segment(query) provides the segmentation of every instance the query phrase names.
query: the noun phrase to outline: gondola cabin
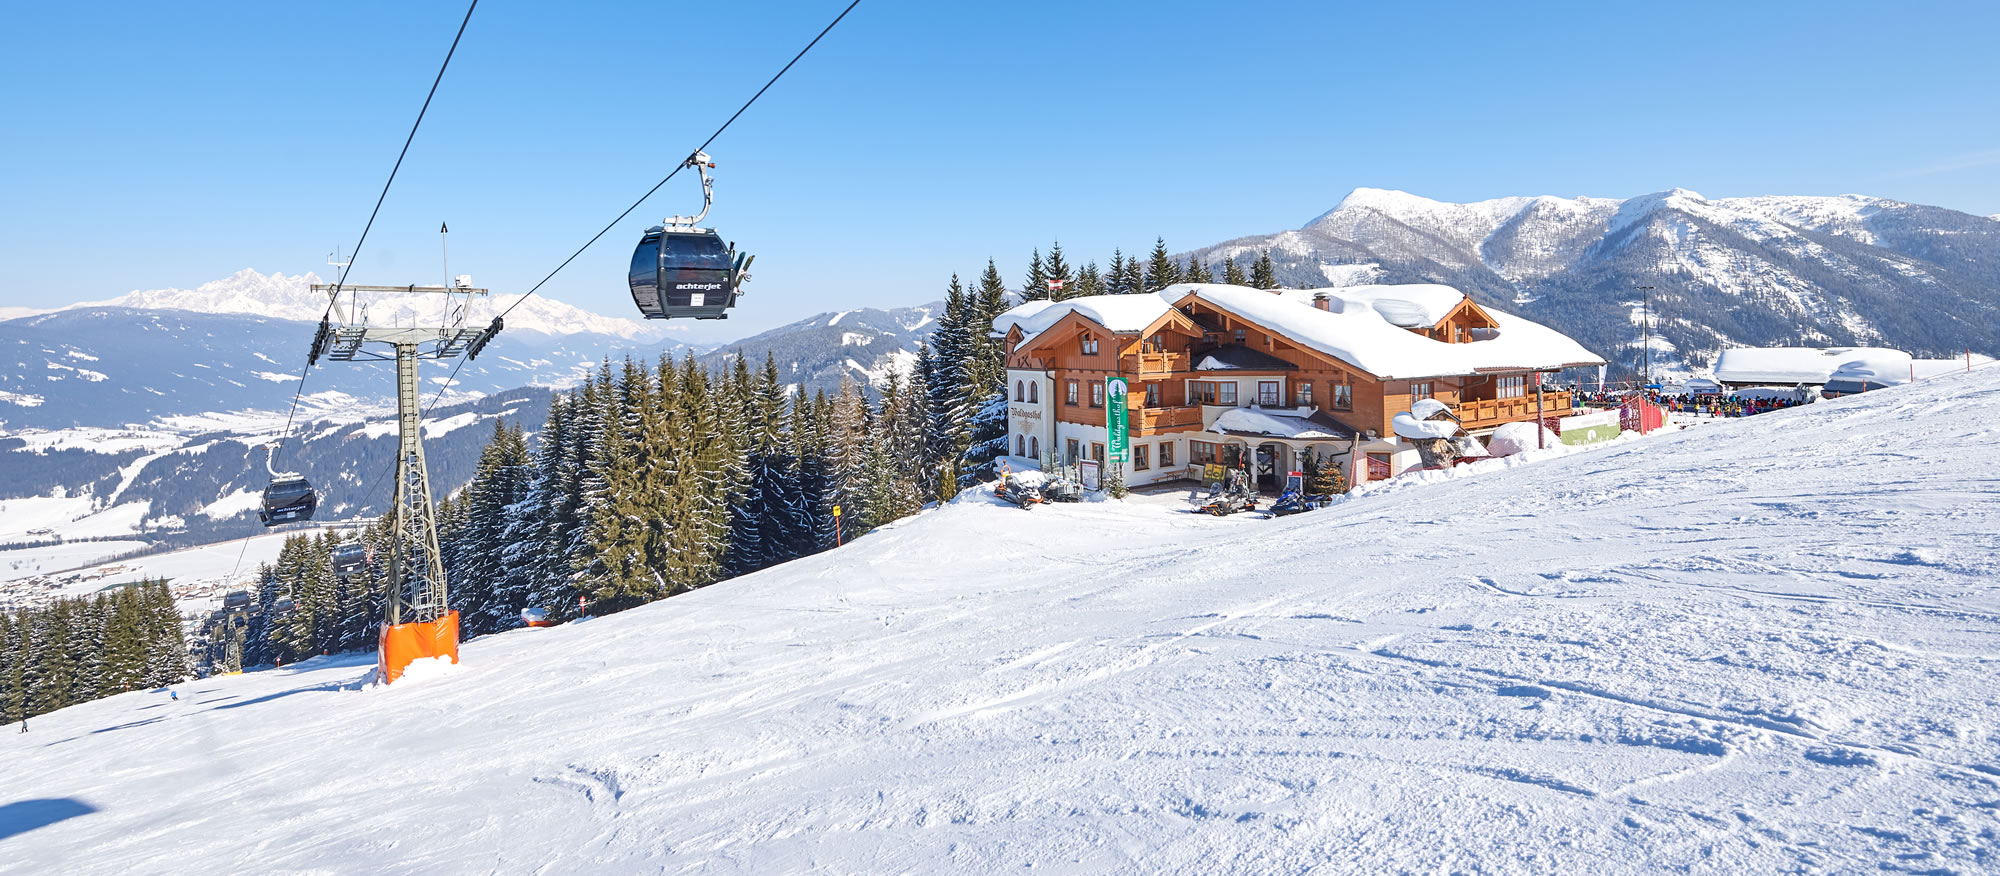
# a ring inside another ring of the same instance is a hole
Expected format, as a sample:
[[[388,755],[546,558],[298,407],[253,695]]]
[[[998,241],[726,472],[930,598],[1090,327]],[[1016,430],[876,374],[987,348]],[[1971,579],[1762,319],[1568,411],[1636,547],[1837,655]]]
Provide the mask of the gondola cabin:
[[[748,257],[741,257],[712,230],[653,227],[647,230],[633,255],[629,279],[632,298],[647,319],[693,318],[698,319],[727,319],[727,310],[735,304],[742,272],[747,267]]]
[[[521,618],[524,624],[529,627],[548,627],[554,625],[543,608],[536,607],[529,607],[521,610]]]
[[[359,543],[350,543],[338,546],[331,553],[331,560],[335,574],[340,577],[346,577],[361,573],[366,569],[369,560],[367,547]]]
[[[264,491],[258,517],[265,527],[270,527],[292,522],[311,520],[316,510],[318,498],[316,492],[304,477],[297,475],[285,475],[274,480]]]
[[[224,596],[223,607],[225,611],[247,608],[251,601],[250,594],[245,590],[228,591]]]

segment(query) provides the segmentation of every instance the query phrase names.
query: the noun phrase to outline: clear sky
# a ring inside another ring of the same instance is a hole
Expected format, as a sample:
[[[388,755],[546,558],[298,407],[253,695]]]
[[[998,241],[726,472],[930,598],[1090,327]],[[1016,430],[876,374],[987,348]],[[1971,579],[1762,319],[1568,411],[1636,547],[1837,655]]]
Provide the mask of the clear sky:
[[[740,335],[822,310],[934,300],[953,271],[971,275],[990,257],[1017,283],[1031,248],[1059,240],[1076,263],[1147,248],[1158,234],[1177,250],[1302,225],[1360,185],[1456,201],[1535,194],[1624,197],[1681,186],[1709,196],[1865,193],[1986,214],[2000,212],[2000,63],[1994,62],[2000,5],[1990,2],[1638,3],[936,2],[866,1],[710,149],[720,164],[712,223],[758,257],[755,282],[728,327]],[[111,3],[12,4],[0,51],[0,305],[46,306],[218,279],[237,270],[320,272],[334,247],[351,248],[465,8],[461,2]],[[479,8],[354,273],[357,283],[433,282],[440,277],[437,224],[451,223],[451,268],[501,292],[524,291],[666,172],[844,6],[843,0],[694,3],[485,1]],[[699,205],[691,175],[676,180],[545,288],[552,296],[605,314],[633,316],[622,270],[642,227]]]

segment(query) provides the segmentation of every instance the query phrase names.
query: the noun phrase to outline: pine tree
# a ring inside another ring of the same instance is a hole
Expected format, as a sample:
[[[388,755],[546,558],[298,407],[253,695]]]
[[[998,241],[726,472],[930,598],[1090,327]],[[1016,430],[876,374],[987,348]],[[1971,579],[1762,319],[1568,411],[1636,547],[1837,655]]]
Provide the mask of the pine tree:
[[[1204,263],[1197,256],[1190,256],[1188,266],[1183,276],[1183,281],[1191,283],[1213,283],[1213,277]]]
[[[1114,253],[1109,268],[1104,275],[1105,294],[1129,294],[1137,290],[1127,289],[1125,285],[1125,266],[1126,260],[1120,249],[1114,247]]]
[[[1156,239],[1156,245],[1146,266],[1143,284],[1144,291],[1154,292],[1183,281],[1181,267],[1170,257],[1162,237]]]
[[[1279,288],[1269,250],[1267,248],[1260,256],[1253,265],[1250,285],[1256,288],[1269,290]]]
[[[835,504],[843,508],[842,526],[849,539],[872,527],[868,501],[871,474],[869,470],[872,439],[872,425],[868,405],[852,381],[844,376],[833,401],[832,433],[828,441],[837,467],[831,471]]]
[[[1096,263],[1092,260],[1079,272],[1075,285],[1075,293],[1073,297],[1093,296],[1107,294],[1105,280]]]
[[[966,422],[969,433],[968,442],[956,465],[961,486],[991,477],[992,461],[1005,453],[1006,423],[1006,366],[1001,340],[990,337],[990,331],[982,331],[967,341],[972,350],[962,385]],[[981,279],[974,324],[990,328],[992,321],[1007,309],[1005,290],[991,260]]]
[[[1140,294],[1147,291],[1143,275],[1143,266],[1140,258],[1135,257],[1126,259],[1123,272],[1119,280],[1118,284],[1123,294]]]
[[[1231,285],[1242,286],[1250,285],[1248,279],[1232,257],[1225,257],[1224,268],[1224,282]]]
[[[1039,300],[1051,298],[1046,269],[1038,247],[1033,253],[1027,277],[1021,291],[1021,299],[1026,300]]]
[[[1044,265],[1045,282],[1049,298],[1060,300],[1078,296],[1078,292],[1071,267],[1064,259],[1060,243],[1056,242],[1052,246],[1051,251]]]

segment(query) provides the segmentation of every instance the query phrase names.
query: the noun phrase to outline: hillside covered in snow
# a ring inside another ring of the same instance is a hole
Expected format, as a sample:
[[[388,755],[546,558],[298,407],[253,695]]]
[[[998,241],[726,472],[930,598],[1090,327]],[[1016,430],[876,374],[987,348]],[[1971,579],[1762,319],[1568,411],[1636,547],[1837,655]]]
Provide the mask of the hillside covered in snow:
[[[0,732],[0,872],[152,873],[243,861],[265,870],[882,872],[925,871],[1296,872],[1330,864],[1352,872],[1984,872],[2000,853],[2000,589],[2000,464],[1977,451],[2000,438],[2000,369],[1989,369],[1511,467],[1504,462],[1388,482],[1326,510],[1278,520],[1188,514],[1171,496],[1018,510],[976,492],[831,551],[613,616],[469,641],[456,670],[375,689],[368,656],[334,657],[269,671],[120,695],[35,718],[29,733]]]
[[[1708,369],[1718,351],[1733,346],[1889,346],[1925,356],[1947,356],[1964,350],[2000,353],[2000,220],[1868,196],[1707,198],[1683,188],[1631,198],[1511,197],[1458,205],[1391,190],[1360,188],[1299,229],[1241,238],[1193,252],[1213,266],[1233,256],[1241,265],[1268,248],[1286,285],[1435,282],[1456,286],[1488,305],[1551,325],[1627,367],[1640,358],[1641,286],[1653,286],[1655,364],[1673,370]]]

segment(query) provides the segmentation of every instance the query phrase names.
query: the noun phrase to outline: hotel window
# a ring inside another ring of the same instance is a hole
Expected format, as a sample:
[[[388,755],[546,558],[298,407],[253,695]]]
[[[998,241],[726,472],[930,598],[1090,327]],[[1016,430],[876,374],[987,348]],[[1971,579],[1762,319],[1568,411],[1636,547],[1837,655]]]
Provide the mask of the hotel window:
[[[1503,376],[1498,379],[1497,398],[1518,398],[1525,396],[1525,376]]]
[[[1234,333],[1235,342],[1238,344],[1245,344],[1247,340],[1247,330],[1242,328],[1237,328]]]
[[[1039,380],[1028,383],[1028,396],[1027,401],[1030,403],[1039,403],[1038,394]]]
[[[1105,444],[1094,442],[1090,445],[1091,453],[1091,458],[1095,461],[1102,463],[1105,455]]]
[[[1346,384],[1331,384],[1333,409],[1345,411],[1352,409],[1353,403],[1352,392],[1353,386]]]
[[[1218,382],[1214,381],[1190,381],[1188,387],[1192,403],[1233,406],[1237,404],[1237,384],[1233,381]]]
[[[1142,351],[1152,353],[1160,353],[1165,351],[1163,335],[1157,333],[1148,337],[1144,342],[1142,346]]]
[[[1134,445],[1132,449],[1133,466],[1135,471],[1143,471],[1150,469],[1149,458],[1149,447],[1145,445]]]
[[[1159,444],[1159,462],[1162,468],[1172,467],[1174,464],[1174,444],[1170,441],[1164,441]]]
[[[1303,381],[1298,384],[1297,391],[1297,407],[1305,408],[1313,405],[1312,383],[1309,381]]]
[[[1075,463],[1079,457],[1080,452],[1078,439],[1067,439],[1065,463]]]
[[[1281,386],[1281,381],[1258,381],[1257,404],[1261,407],[1277,407],[1282,405]]]
[[[1025,400],[1024,385],[1022,381],[1016,381],[1014,400],[1018,402]]]
[[[1016,435],[1016,456],[1026,456],[1026,437],[1022,435]]]
[[[1081,352],[1085,355],[1096,355],[1098,352],[1098,340],[1090,335],[1084,335],[1081,341]]]
[[[1218,462],[1217,445],[1210,442],[1189,440],[1191,465],[1204,465]]]
[[[1424,382],[1412,382],[1410,385],[1410,396],[1412,401],[1427,399],[1433,397],[1433,386],[1432,382],[1426,381]]]
[[[1102,408],[1105,404],[1105,384],[1101,382],[1093,382],[1091,385],[1091,407]]]
[[[1145,406],[1149,408],[1160,406],[1160,384],[1156,383],[1145,383]]]
[[[1029,454],[1031,458],[1040,458],[1039,445],[1039,440],[1037,436],[1030,436],[1029,441]]]
[[[1066,397],[1066,404],[1070,406],[1075,406],[1079,404],[1079,385],[1077,380],[1067,380],[1066,385],[1067,394]]]

